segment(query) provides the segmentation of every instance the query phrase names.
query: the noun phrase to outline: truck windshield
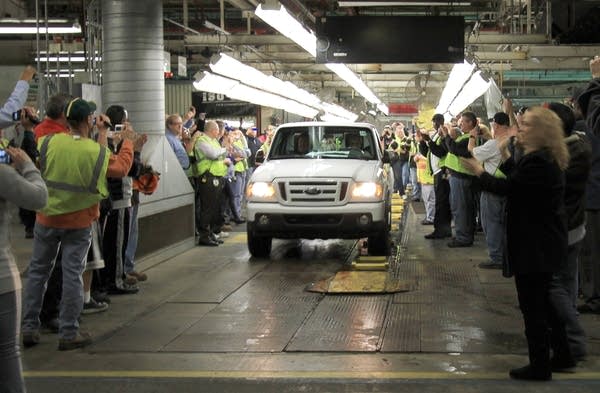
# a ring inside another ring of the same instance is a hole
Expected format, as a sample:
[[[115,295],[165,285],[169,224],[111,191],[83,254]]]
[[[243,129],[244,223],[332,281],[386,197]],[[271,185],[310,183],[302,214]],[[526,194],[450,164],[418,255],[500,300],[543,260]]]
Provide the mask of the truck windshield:
[[[305,127],[285,127],[277,130],[269,153],[269,159],[308,158],[360,159],[367,160],[377,160],[377,147],[371,130],[365,128],[337,126],[321,126]]]

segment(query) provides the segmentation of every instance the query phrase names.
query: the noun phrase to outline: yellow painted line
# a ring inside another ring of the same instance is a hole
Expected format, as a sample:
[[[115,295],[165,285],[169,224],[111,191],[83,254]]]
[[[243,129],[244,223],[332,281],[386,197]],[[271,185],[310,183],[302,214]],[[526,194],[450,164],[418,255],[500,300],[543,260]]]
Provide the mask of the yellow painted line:
[[[115,371],[90,370],[84,371],[32,371],[24,371],[25,378],[203,378],[226,379],[246,379],[250,378],[273,379],[391,379],[404,379],[425,380],[429,379],[444,380],[488,380],[509,379],[508,372],[480,372],[470,373],[458,371],[450,372],[434,371],[430,372],[388,371],[173,371],[152,371],[148,370],[132,371],[121,370]],[[600,372],[578,372],[570,374],[553,373],[553,380],[600,380]]]
[[[228,238],[224,238],[224,244],[239,243],[246,243],[247,239],[247,234],[244,232],[240,233],[230,232],[230,236]]]

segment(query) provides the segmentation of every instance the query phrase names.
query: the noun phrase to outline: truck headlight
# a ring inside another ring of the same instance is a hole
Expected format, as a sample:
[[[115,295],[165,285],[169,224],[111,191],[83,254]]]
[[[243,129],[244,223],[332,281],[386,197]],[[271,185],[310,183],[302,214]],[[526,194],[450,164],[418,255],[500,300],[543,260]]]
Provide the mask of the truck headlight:
[[[351,201],[366,201],[381,200],[383,193],[383,188],[380,183],[370,182],[364,182],[360,183],[355,183],[352,188],[351,195]]]
[[[255,182],[249,184],[247,188],[246,195],[248,200],[261,201],[275,201],[275,189],[272,183],[262,182]]]

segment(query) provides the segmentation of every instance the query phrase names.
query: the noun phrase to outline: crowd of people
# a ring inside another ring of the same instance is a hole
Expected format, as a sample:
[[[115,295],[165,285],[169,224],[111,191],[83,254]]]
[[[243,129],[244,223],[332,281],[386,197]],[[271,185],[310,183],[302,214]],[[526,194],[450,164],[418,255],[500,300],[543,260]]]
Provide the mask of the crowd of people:
[[[559,102],[515,110],[507,99],[503,111],[492,116],[490,129],[469,110],[446,124],[443,114],[434,114],[430,130],[398,122],[383,128],[381,145],[389,153],[394,177],[394,191],[412,201],[423,200],[426,212],[421,224],[434,226],[425,239],[449,239],[448,248],[472,247],[478,226],[484,233],[490,261],[480,263],[479,268],[500,269],[506,277],[514,276],[529,349],[529,365],[509,372],[514,379],[551,380],[552,372],[571,368],[587,355],[585,334],[578,319],[578,312],[600,313],[600,134],[600,57],[589,63],[594,80],[574,96],[572,107]],[[70,350],[90,344],[91,336],[78,328],[81,315],[107,310],[111,295],[136,293],[147,275],[134,269],[137,244],[137,212],[140,192],[151,193],[157,185],[140,187],[142,176],[157,176],[153,169],[141,161],[140,153],[148,137],[135,131],[125,107],[114,104],[98,115],[94,103],[62,94],[49,98],[43,120],[38,120],[35,109],[25,106],[29,83],[36,70],[27,66],[6,104],[0,110],[0,129],[18,122],[23,130],[19,140],[0,139],[0,229],[0,291],[2,348],[0,363],[10,377],[0,382],[3,391],[23,391],[18,337],[27,348],[39,344],[42,328],[58,334],[58,350]],[[270,125],[259,138],[255,127],[243,131],[216,120],[208,120],[191,106],[184,115],[174,114],[165,116],[165,136],[195,192],[195,227],[198,246],[219,247],[235,225],[245,223],[242,209],[246,184],[261,157],[268,152],[275,130]],[[9,242],[10,204],[18,206],[26,237],[33,239],[33,251],[21,300],[21,283]],[[577,306],[579,296],[586,298],[584,303]]]
[[[255,158],[260,151],[264,155],[268,150],[274,130],[272,126],[266,129],[264,144],[258,137],[256,128],[250,128],[243,132],[238,128],[230,127],[220,120],[206,120],[203,113],[195,119],[196,109],[191,107],[186,121],[178,114],[168,115],[166,123],[166,134],[170,145],[195,192],[195,229],[198,246],[216,247],[223,243],[235,225],[243,224],[245,220],[242,215],[242,206],[246,185],[256,165]]]
[[[414,160],[420,186],[412,185],[423,195],[426,211],[422,224],[433,225],[433,232],[425,235],[426,239],[451,238],[448,247],[472,247],[478,226],[484,232],[489,258],[478,267],[488,269],[501,269],[506,277],[515,277],[518,298],[524,321],[530,361],[527,366],[511,370],[510,376],[517,379],[550,380],[553,372],[572,368],[587,355],[585,333],[578,319],[578,313],[600,313],[600,268],[598,206],[600,199],[600,84],[600,57],[589,62],[593,78],[587,88],[572,97],[571,105],[554,102],[515,111],[510,100],[505,100],[504,111],[496,113],[491,120],[491,132],[473,112],[465,111],[449,123],[445,123],[443,114],[433,115],[431,130],[413,128],[411,136],[402,123],[391,125],[395,133],[384,130],[381,143],[390,152],[395,179],[395,190],[403,195],[407,182],[415,182],[410,170]],[[584,303],[577,305],[579,295],[585,299]]]

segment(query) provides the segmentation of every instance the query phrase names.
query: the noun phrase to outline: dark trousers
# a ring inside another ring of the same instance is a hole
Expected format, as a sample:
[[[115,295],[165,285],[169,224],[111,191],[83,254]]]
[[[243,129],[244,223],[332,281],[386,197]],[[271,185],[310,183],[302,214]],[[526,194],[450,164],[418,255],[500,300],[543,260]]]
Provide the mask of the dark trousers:
[[[103,288],[113,288],[124,289],[125,286],[123,281],[125,277],[124,263],[125,259],[125,254],[127,247],[129,234],[130,208],[122,208],[120,209],[113,209],[108,212],[104,226],[102,241],[102,254],[105,262],[105,266],[100,273]]]
[[[205,174],[199,177],[198,186],[198,191],[200,198],[201,211],[199,223],[199,233],[200,239],[207,240],[210,236],[210,235],[216,232],[216,228],[220,225],[219,223],[223,220],[221,216],[221,201],[224,183],[223,178]]]
[[[554,357],[562,359],[571,359],[564,321],[560,319],[550,300],[550,286],[552,279],[552,273],[536,273],[527,274],[515,274],[515,280],[520,308],[523,316],[528,347],[530,364],[535,371],[542,372],[551,372],[550,349],[552,349]]]
[[[451,212],[449,198],[450,200],[450,186],[444,170],[443,170],[434,175],[435,212],[434,221],[434,232],[441,234],[451,234]]]
[[[199,181],[199,178],[195,177],[190,177],[189,179],[192,186],[194,190],[195,206],[195,231],[197,235],[199,233],[200,223],[200,219],[202,211],[201,210],[201,203],[199,189],[198,185]]]
[[[25,227],[26,230],[28,230],[32,231],[35,225],[36,216],[36,212],[34,211],[28,210],[21,208],[19,208],[19,216],[22,223]]]

